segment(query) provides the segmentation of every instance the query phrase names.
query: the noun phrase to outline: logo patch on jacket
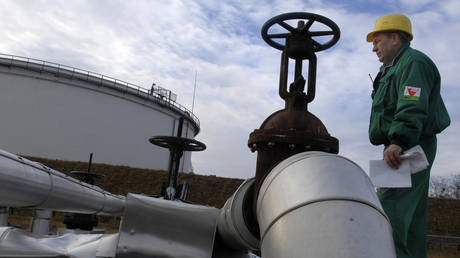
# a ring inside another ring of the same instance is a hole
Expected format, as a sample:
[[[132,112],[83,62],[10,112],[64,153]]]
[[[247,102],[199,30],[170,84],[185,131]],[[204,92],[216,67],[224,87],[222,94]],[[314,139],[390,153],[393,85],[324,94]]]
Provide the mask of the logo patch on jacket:
[[[421,88],[410,86],[406,86],[404,92],[403,99],[408,100],[414,100],[418,101],[420,97],[421,92]]]

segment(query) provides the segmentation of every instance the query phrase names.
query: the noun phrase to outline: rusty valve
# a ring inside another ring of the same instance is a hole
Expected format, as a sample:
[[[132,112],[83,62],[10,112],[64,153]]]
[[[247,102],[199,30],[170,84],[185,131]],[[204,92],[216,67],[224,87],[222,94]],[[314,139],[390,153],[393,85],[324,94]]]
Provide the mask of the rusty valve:
[[[315,97],[316,77],[316,52],[324,50],[335,44],[340,36],[340,30],[334,22],[327,18],[316,14],[295,12],[283,14],[272,18],[265,23],[262,28],[262,37],[269,45],[277,49],[282,50],[279,89],[279,96],[285,100],[285,108],[270,115],[262,124],[259,129],[254,130],[250,135],[248,145],[252,151],[258,151],[256,173],[254,187],[253,208],[254,212],[259,189],[265,177],[273,167],[283,160],[295,154],[306,151],[322,151],[332,153],[338,153],[338,140],[330,135],[321,120],[308,111],[307,106]],[[289,59],[295,60],[294,82],[287,87]],[[307,93],[304,92],[306,81],[302,74],[302,64],[304,60],[309,60],[308,72]],[[325,25],[331,30],[319,31],[312,31],[312,25],[316,22]],[[269,29],[276,24],[287,31],[283,33],[275,33],[269,34]],[[325,43],[321,43],[314,38],[326,36],[333,37]],[[297,27],[290,26],[287,20],[297,20]],[[285,39],[285,46],[274,40]],[[252,233],[257,233],[257,229]]]

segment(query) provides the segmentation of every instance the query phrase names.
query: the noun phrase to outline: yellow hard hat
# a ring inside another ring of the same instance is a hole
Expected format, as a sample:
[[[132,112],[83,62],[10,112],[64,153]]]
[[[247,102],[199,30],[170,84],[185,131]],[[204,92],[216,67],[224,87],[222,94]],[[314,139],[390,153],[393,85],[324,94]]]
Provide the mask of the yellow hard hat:
[[[409,35],[408,39],[410,42],[413,38],[413,36],[411,27],[411,23],[408,17],[402,14],[390,14],[381,17],[377,20],[374,27],[374,31],[369,33],[366,38],[367,42],[372,42],[374,38],[374,34],[377,32],[386,31],[394,31],[396,30],[405,32]]]

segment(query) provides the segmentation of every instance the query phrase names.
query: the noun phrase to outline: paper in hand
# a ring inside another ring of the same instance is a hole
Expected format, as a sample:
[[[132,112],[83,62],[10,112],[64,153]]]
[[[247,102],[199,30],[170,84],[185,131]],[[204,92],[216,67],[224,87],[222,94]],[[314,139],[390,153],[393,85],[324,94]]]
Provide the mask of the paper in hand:
[[[400,156],[402,161],[401,166],[397,169],[393,169],[383,160],[370,160],[369,166],[370,178],[374,185],[374,186],[379,187],[397,188],[398,187],[411,187],[411,174],[419,172],[425,169],[429,166],[426,156],[423,150],[420,145],[418,145],[406,151]]]
[[[413,174],[421,171],[425,169],[429,166],[426,156],[423,150],[420,145],[418,145],[404,152],[400,157],[403,161],[403,163],[405,159],[409,161],[411,174]]]
[[[399,169],[394,169],[388,166],[385,160],[370,160],[370,178],[375,187],[399,188],[406,187],[411,187],[411,175],[409,162],[403,161]]]

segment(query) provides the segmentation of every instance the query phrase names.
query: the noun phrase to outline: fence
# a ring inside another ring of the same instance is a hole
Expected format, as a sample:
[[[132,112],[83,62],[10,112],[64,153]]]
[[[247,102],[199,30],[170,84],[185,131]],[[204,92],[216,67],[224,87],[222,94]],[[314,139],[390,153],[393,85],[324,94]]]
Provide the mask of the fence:
[[[460,237],[449,236],[433,235],[427,235],[428,239],[428,245],[436,243],[439,243],[440,245],[441,250],[443,250],[443,245],[456,245],[457,247],[457,252],[460,251]]]

